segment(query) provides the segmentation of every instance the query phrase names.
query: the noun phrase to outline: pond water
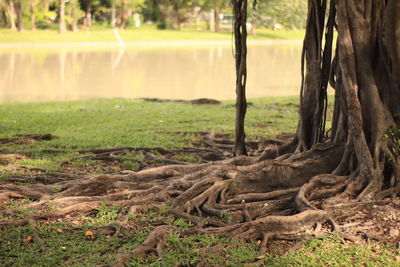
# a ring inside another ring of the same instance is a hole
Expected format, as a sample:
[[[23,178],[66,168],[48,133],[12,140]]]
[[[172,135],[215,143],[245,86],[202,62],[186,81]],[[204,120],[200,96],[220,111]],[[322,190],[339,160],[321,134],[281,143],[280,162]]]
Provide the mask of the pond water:
[[[25,102],[56,101],[101,98],[137,98],[192,99],[207,97],[222,100],[235,98],[235,80],[234,59],[231,45],[213,45],[214,46],[168,47],[157,47],[95,48],[94,47],[74,48],[6,48],[0,49],[0,102]],[[248,50],[248,75],[247,98],[274,96],[298,95],[300,83],[300,66],[301,44],[264,44],[262,45],[250,45]]]

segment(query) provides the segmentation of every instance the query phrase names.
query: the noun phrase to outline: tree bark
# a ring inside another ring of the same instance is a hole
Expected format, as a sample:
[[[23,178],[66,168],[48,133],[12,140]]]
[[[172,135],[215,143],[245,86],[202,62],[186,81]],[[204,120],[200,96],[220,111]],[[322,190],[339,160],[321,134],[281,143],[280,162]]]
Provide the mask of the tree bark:
[[[214,2],[214,28],[215,32],[221,31],[220,30],[220,8],[218,4],[218,1],[216,0]]]
[[[243,155],[247,155],[245,140],[244,122],[247,108],[246,95],[247,69],[247,64],[246,60],[247,56],[247,30],[246,26],[247,18],[247,0],[232,0],[234,17],[235,50],[236,72],[236,109],[235,138],[234,155],[238,156]]]
[[[24,31],[23,18],[23,9],[22,4],[20,0],[15,0],[14,3],[14,8],[16,12],[16,22],[18,31],[20,32]]]
[[[78,24],[77,13],[77,7],[73,7],[72,10],[72,15],[71,13],[72,19],[72,25],[71,25],[73,33],[74,32],[78,32],[79,30]]]
[[[60,4],[59,11],[59,33],[62,34],[66,32],[65,14],[65,5],[67,1],[65,0],[59,0],[59,6]]]
[[[116,9],[114,1],[111,8],[111,27],[114,28],[115,28],[117,24],[116,15]]]
[[[35,5],[34,0],[31,0],[30,3],[30,18],[31,26],[31,30],[34,31],[36,30],[36,22],[35,9]]]
[[[120,18],[118,26],[119,29],[125,29],[126,25],[127,22],[130,14],[128,7],[128,2],[127,0],[123,0],[121,3]]]
[[[7,11],[9,23],[11,30],[17,30],[16,21],[16,14],[13,2],[9,2],[7,5]]]

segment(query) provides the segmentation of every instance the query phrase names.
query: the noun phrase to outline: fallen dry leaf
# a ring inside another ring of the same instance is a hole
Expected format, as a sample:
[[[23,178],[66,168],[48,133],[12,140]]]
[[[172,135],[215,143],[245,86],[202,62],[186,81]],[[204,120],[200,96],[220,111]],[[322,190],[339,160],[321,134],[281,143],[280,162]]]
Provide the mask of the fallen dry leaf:
[[[92,236],[95,234],[91,231],[89,230],[85,232],[85,236]]]
[[[400,256],[396,256],[396,261],[400,263]]]

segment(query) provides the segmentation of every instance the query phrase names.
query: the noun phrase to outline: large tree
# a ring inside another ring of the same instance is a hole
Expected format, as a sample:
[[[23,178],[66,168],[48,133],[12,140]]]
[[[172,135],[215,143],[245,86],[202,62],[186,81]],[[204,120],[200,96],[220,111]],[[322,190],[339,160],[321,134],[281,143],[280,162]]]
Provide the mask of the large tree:
[[[18,31],[24,31],[23,16],[23,10],[25,2],[22,0],[13,0],[14,9],[16,13],[16,22]]]
[[[7,23],[12,30],[17,30],[16,21],[16,14],[14,6],[14,2],[11,0],[4,0],[0,1],[0,6],[6,11]]]
[[[298,129],[289,143],[281,143],[273,139],[260,157],[240,156],[225,160],[196,165],[171,165],[123,175],[107,175],[93,176],[78,180],[62,181],[63,192],[54,193],[57,185],[34,185],[26,187],[14,185],[0,186],[11,196],[26,196],[40,201],[30,206],[39,210],[52,194],[52,202],[57,211],[53,213],[31,215],[32,219],[50,216],[72,216],[78,212],[90,212],[103,201],[131,206],[136,211],[149,207],[150,203],[166,203],[172,206],[169,214],[191,221],[197,226],[188,230],[180,230],[171,226],[162,226],[155,229],[142,244],[135,249],[136,255],[141,256],[154,249],[168,231],[176,231],[182,233],[222,233],[239,238],[250,239],[262,238],[266,241],[269,236],[295,233],[309,228],[315,224],[329,222],[335,228],[335,217],[352,214],[363,203],[397,195],[400,191],[399,153],[400,65],[400,20],[400,2],[396,0],[338,0],[328,2],[324,0],[309,0],[307,26],[302,59],[303,80],[301,90]],[[327,131],[328,83],[335,89],[334,106],[331,126]],[[333,47],[333,37],[337,35],[335,53]],[[245,0],[232,0],[240,6]],[[102,155],[113,150],[101,150]]]

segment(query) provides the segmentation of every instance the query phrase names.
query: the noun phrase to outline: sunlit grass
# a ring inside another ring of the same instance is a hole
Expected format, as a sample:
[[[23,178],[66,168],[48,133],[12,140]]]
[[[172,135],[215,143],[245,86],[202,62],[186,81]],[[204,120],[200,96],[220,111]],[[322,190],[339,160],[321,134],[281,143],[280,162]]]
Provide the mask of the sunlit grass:
[[[160,147],[170,148],[187,146],[189,140],[195,136],[196,132],[212,131],[217,133],[234,134],[235,109],[232,101],[227,101],[220,105],[195,105],[184,103],[154,103],[141,100],[116,99],[65,102],[0,104],[0,137],[7,137],[35,133],[50,133],[57,137],[50,141],[15,146],[10,144],[4,146],[5,148],[38,150],[47,148],[74,149],[87,149],[103,147],[122,147],[126,146],[137,147]],[[248,108],[246,127],[249,139],[255,139],[259,137],[273,136],[282,132],[293,132],[296,126],[297,116],[297,97],[282,97],[276,98],[249,100],[253,103]]]
[[[84,30],[77,32],[67,32],[64,34],[60,34],[55,30],[39,30],[33,31],[17,32],[6,29],[0,29],[0,43],[55,43],[108,42],[118,42],[111,28],[94,28],[94,29]],[[228,41],[232,40],[232,32],[227,30],[219,32],[188,30],[159,30],[154,27],[148,26],[135,29],[127,29],[120,32],[122,39],[126,42],[141,42],[186,41]],[[299,40],[303,39],[304,34],[304,30],[281,31],[277,31],[265,29],[259,29],[256,36],[249,36],[249,40],[263,40],[276,39]]]

